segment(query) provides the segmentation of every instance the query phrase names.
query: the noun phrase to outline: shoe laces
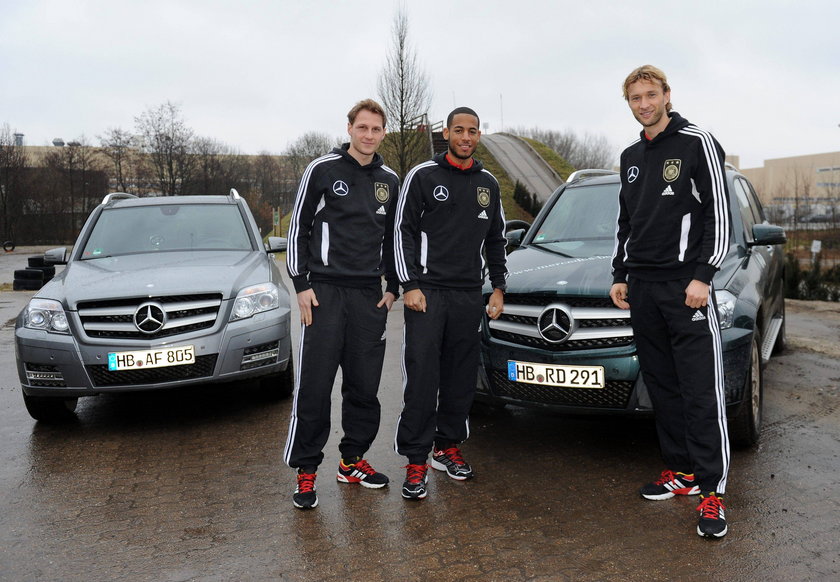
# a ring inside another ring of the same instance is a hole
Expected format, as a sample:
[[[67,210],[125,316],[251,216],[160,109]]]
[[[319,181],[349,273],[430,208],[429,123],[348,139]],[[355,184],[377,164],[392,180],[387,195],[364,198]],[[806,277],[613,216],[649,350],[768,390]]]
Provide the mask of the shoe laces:
[[[403,468],[407,469],[407,474],[406,481],[413,484],[422,483],[425,479],[428,467],[428,464],[408,464]]]
[[[316,474],[312,473],[300,473],[297,475],[298,489],[298,493],[309,493],[315,490],[315,482]]]
[[[701,518],[708,519],[720,519],[720,511],[725,509],[722,499],[721,499],[715,495],[709,495],[708,497],[704,497],[700,504],[698,505],[697,510],[701,512]]]
[[[366,460],[362,459],[351,465],[344,465],[349,468],[352,467],[370,476],[376,474],[376,472],[370,465]]]
[[[443,454],[456,464],[461,465],[466,464],[463,458],[459,449],[453,446],[442,451]]]
[[[657,485],[662,485],[673,481],[677,479],[677,475],[673,471],[669,470],[663,470],[658,480],[654,482]]]

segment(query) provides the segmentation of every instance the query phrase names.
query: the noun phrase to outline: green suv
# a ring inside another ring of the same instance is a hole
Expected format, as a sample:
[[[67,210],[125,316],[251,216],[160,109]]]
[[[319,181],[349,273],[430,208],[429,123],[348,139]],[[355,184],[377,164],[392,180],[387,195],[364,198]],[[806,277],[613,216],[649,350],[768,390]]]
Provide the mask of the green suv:
[[[616,173],[603,170],[576,171],[554,193],[531,225],[512,220],[508,225],[508,240],[512,248],[508,256],[509,275],[503,315],[496,321],[485,318],[482,328],[482,360],[479,373],[477,400],[489,403],[547,407],[564,413],[651,414],[652,404],[640,372],[630,321],[633,312],[615,308],[609,296],[620,179]],[[758,441],[761,426],[763,393],[762,369],[772,353],[784,349],[785,336],[783,228],[769,224],[752,185],[729,164],[726,173],[730,195],[733,226],[730,250],[714,281],[722,331],[730,437],[734,445],[748,446]]]

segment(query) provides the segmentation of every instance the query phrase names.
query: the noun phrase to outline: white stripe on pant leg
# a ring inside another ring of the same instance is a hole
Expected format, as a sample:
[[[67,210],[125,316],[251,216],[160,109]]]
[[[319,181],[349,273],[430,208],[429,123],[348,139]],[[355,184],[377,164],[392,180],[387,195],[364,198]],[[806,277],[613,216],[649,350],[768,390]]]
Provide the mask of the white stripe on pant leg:
[[[407,383],[407,371],[405,362],[406,342],[406,326],[404,323],[403,332],[403,336],[400,361],[403,381],[402,385],[403,391],[402,405],[401,412],[405,407],[405,394]],[[394,449],[399,455],[398,438],[399,429],[402,418],[402,411],[398,417],[394,439]]]
[[[724,495],[730,463],[730,452],[726,413],[725,383],[723,367],[722,342],[717,310],[712,300],[712,294],[714,293],[713,284],[709,285],[709,296],[707,304],[708,324],[714,340],[713,345],[715,364],[715,394],[718,411],[718,427],[720,432],[721,442],[722,474],[721,478],[715,491]]]
[[[301,323],[300,343],[298,354],[298,360],[295,366],[297,372],[295,376],[293,404],[291,413],[290,422],[284,454],[284,461],[289,464],[298,421],[297,416],[297,409],[300,385],[300,378],[302,369],[303,351],[306,325]]]

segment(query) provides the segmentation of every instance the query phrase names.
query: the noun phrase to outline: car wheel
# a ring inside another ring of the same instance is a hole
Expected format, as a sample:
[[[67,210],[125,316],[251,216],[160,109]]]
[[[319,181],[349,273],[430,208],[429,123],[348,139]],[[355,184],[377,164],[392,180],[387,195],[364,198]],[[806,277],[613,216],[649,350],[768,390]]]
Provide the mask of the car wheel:
[[[290,350],[287,368],[282,372],[261,378],[259,390],[262,397],[268,400],[277,400],[289,397],[292,393],[294,389],[294,367],[291,349]]]
[[[772,350],[772,355],[777,355],[783,352],[786,348],[786,314],[784,300],[783,298],[781,312],[782,323]]]
[[[752,338],[749,360],[749,367],[744,388],[743,400],[737,416],[730,423],[730,439],[733,445],[739,447],[748,447],[758,443],[762,422],[763,412],[763,378],[758,337],[755,333]]]
[[[31,417],[39,421],[48,422],[56,422],[70,419],[75,417],[74,412],[77,406],[78,398],[47,397],[35,396],[31,396],[23,394],[24,403]]]

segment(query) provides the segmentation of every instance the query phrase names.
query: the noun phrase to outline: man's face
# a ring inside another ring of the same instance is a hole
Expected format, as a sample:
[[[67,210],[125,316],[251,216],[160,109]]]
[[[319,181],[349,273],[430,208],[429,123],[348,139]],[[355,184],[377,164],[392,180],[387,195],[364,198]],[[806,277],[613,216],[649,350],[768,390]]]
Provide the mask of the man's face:
[[[357,113],[354,123],[348,125],[348,133],[350,137],[350,149],[358,152],[366,156],[370,156],[375,153],[385,136],[385,129],[383,125],[383,119],[381,115],[363,109]]]
[[[666,105],[670,100],[670,91],[664,92],[660,83],[641,79],[628,86],[628,103],[635,118],[646,128],[650,128],[657,133],[662,131],[668,124],[669,120],[666,110]]]
[[[468,160],[473,154],[479,142],[481,133],[478,127],[478,120],[475,116],[465,113],[459,113],[454,116],[450,127],[444,128],[443,135],[447,141],[451,155],[462,160]]]

